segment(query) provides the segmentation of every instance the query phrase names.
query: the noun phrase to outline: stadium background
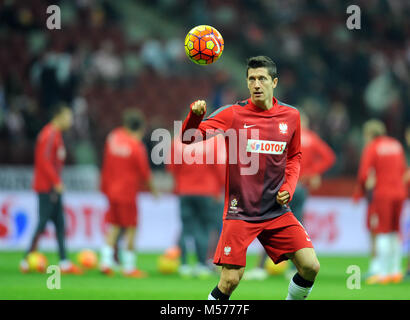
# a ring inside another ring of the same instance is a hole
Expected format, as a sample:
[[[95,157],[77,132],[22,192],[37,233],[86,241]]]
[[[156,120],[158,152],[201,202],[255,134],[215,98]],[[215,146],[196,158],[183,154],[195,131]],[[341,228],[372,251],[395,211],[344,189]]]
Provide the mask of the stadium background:
[[[260,54],[271,56],[278,66],[279,84],[275,94],[281,100],[301,108],[310,116],[312,128],[330,145],[337,155],[336,164],[325,174],[323,184],[308,201],[306,226],[317,249],[345,287],[346,266],[356,264],[367,267],[368,241],[364,223],[365,204],[353,205],[350,199],[362,147],[361,126],[366,119],[377,117],[384,121],[390,134],[405,144],[404,133],[410,122],[410,44],[408,15],[410,10],[408,1],[390,0],[355,1],[361,10],[361,30],[349,30],[346,26],[348,1],[302,0],[190,1],[186,0],[104,1],[93,0],[59,1],[22,1],[2,0],[0,4],[0,254],[0,276],[22,279],[17,270],[20,251],[26,247],[36,221],[36,202],[31,187],[34,144],[37,133],[48,120],[49,109],[55,101],[64,100],[73,107],[75,118],[74,126],[65,136],[68,157],[64,173],[66,213],[68,224],[68,248],[74,251],[86,247],[98,248],[102,242],[106,203],[98,188],[103,143],[108,132],[120,124],[121,109],[136,106],[144,112],[148,126],[144,140],[149,151],[156,144],[150,140],[151,132],[157,128],[166,128],[173,132],[173,121],[184,118],[190,102],[198,98],[206,99],[211,109],[248,97],[243,65],[248,56]],[[156,255],[175,243],[179,228],[177,199],[171,194],[171,180],[162,166],[151,164],[157,187],[164,193],[158,201],[145,193],[141,198],[141,226],[137,241],[141,254],[140,261],[154,270]],[[194,26],[201,24],[213,25],[222,33],[225,41],[225,50],[220,60],[213,65],[204,67],[193,64],[185,56],[183,41],[187,32]],[[61,30],[46,30],[47,6],[57,4],[62,10]],[[404,252],[408,251],[410,228],[410,206],[407,202],[402,221]],[[0,298],[27,297],[3,281]],[[56,248],[51,225],[39,246],[45,249]],[[259,296],[256,289],[248,293],[250,298],[275,298],[268,293]],[[381,299],[386,297],[376,290],[370,298]],[[410,298],[405,295],[391,293],[391,298]],[[155,292],[147,298],[168,298]],[[249,252],[257,252],[259,246],[254,243]],[[202,299],[199,291],[191,297]]]

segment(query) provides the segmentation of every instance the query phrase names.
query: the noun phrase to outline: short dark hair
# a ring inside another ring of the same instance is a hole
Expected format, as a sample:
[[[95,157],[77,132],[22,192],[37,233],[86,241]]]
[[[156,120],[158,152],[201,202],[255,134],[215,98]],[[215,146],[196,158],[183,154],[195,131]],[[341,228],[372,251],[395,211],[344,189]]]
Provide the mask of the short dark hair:
[[[276,65],[272,60],[272,59],[266,56],[255,56],[253,57],[252,57],[247,60],[247,64],[246,77],[248,77],[248,70],[252,68],[252,69],[259,68],[263,67],[267,69],[268,73],[271,77],[272,79],[276,78],[278,74]]]
[[[132,131],[136,131],[143,127],[144,121],[144,117],[141,111],[137,109],[126,109],[123,113],[123,125],[128,129]]]

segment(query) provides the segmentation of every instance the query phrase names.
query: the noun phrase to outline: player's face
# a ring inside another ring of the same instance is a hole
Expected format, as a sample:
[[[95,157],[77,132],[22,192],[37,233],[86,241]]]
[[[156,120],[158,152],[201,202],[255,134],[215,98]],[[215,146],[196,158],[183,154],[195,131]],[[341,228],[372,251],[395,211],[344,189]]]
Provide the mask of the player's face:
[[[277,86],[278,78],[272,79],[268,72],[267,68],[262,67],[260,68],[249,69],[248,72],[247,82],[248,86],[251,96],[253,102],[258,103],[273,99],[273,92],[275,87]]]
[[[64,130],[68,130],[72,125],[73,121],[73,115],[71,109],[67,108],[65,108],[63,112],[62,112],[60,116],[60,120],[62,125],[62,129]]]

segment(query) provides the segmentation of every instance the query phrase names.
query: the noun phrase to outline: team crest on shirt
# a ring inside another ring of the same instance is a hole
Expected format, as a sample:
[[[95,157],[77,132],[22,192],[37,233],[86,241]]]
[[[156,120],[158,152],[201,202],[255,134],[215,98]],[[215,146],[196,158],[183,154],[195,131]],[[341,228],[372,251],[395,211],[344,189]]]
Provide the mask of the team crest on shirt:
[[[288,132],[288,126],[286,122],[281,122],[279,125],[279,130],[281,134],[287,134]]]
[[[238,200],[235,198],[233,198],[230,202],[230,204],[228,212],[231,213],[236,214],[238,211]]]
[[[231,202],[231,206],[230,208],[234,210],[238,208],[237,207],[238,202],[236,198],[234,198]]]
[[[226,246],[224,249],[224,253],[227,257],[229,255],[231,251],[231,247],[230,246]]]

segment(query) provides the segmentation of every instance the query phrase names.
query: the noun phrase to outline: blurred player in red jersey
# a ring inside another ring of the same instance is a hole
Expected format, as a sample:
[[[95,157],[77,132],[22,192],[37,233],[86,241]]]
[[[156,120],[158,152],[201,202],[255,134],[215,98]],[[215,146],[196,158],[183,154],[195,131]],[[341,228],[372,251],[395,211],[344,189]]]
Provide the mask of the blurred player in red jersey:
[[[26,272],[29,270],[26,258],[29,253],[36,250],[39,238],[44,231],[47,223],[50,220],[54,223],[58,245],[60,262],[59,265],[63,273],[81,274],[82,272],[77,266],[67,259],[65,244],[65,232],[64,213],[62,201],[62,194],[64,190],[61,174],[66,156],[66,151],[62,135],[62,132],[68,130],[72,124],[72,110],[66,105],[61,103],[53,107],[52,114],[52,119],[40,132],[37,138],[35,149],[34,175],[33,188],[38,194],[39,204],[39,220],[29,248],[20,264],[21,271]]]
[[[175,138],[170,151],[171,160],[167,168],[174,178],[174,192],[179,196],[180,202],[181,233],[178,245],[181,250],[181,265],[178,272],[183,276],[197,276],[203,279],[211,274],[211,270],[207,264],[209,249],[214,252],[219,232],[219,226],[221,222],[222,211],[218,211],[217,204],[221,197],[225,181],[225,161],[226,155],[224,139],[220,136],[215,137],[201,143],[189,145],[182,144],[179,137]],[[187,242],[190,238],[194,240],[196,257],[199,262],[194,269],[188,264],[187,249]]]
[[[358,175],[358,187],[353,197],[356,201],[362,196],[366,196],[368,202],[367,219],[367,226],[371,235],[372,251],[372,258],[366,282],[370,284],[377,283],[400,282],[402,278],[401,262],[402,250],[399,234],[400,228],[400,217],[406,195],[404,180],[406,168],[406,162],[403,148],[399,141],[391,137],[386,136],[386,128],[381,121],[373,119],[365,123],[363,129],[364,138],[366,144],[361,157]]]
[[[249,99],[219,108],[205,119],[206,107],[205,101],[199,100],[191,104],[189,113],[183,124],[182,135],[184,143],[192,143],[219,133],[224,133],[228,158],[225,191],[225,202],[222,231],[214,258],[214,263],[222,266],[220,281],[207,298],[211,300],[227,300],[238,285],[243,275],[246,264],[246,252],[248,247],[255,238],[259,240],[273,261],[277,263],[290,258],[299,270],[290,282],[286,299],[305,299],[310,293],[320,266],[308,234],[292,213],[288,205],[292,199],[299,176],[301,155],[300,146],[300,116],[297,109],[277,100],[273,94],[278,82],[276,65],[270,58],[263,56],[248,58],[246,74],[248,88],[251,96]],[[247,157],[251,160],[248,164],[243,160]]]
[[[123,264],[123,274],[126,276],[140,278],[148,275],[136,267],[135,241],[136,229],[138,223],[137,204],[137,193],[142,189],[148,190],[156,195],[152,182],[147,151],[141,140],[144,132],[144,120],[142,114],[137,110],[131,109],[125,111],[123,117],[123,126],[115,129],[108,135],[105,145],[101,177],[101,190],[107,197],[109,204],[107,219],[110,226],[106,236],[106,242],[101,251],[101,259],[100,270],[104,273],[110,275],[114,273],[114,251],[121,233],[123,230],[126,240],[126,248],[121,255],[121,260]]]
[[[305,113],[300,112],[301,122],[301,149],[302,155],[299,181],[295,191],[291,205],[292,212],[299,221],[303,224],[303,209],[310,190],[314,190],[320,187],[322,179],[321,176],[334,164],[336,157],[332,149],[316,133],[309,129],[309,119]],[[262,280],[269,276],[264,267],[268,255],[263,251],[257,267],[244,273],[244,279],[249,280]],[[287,272],[291,277],[297,271],[293,265]]]
[[[406,279],[409,280],[410,280],[410,239],[408,238],[407,239],[407,251],[408,249],[407,256],[407,264]],[[405,140],[408,148],[410,148],[410,126],[408,126],[405,131]],[[405,183],[408,189],[406,190],[409,190],[410,186],[410,168],[408,168],[408,169],[405,176]],[[408,237],[409,237],[410,236],[408,233]]]

